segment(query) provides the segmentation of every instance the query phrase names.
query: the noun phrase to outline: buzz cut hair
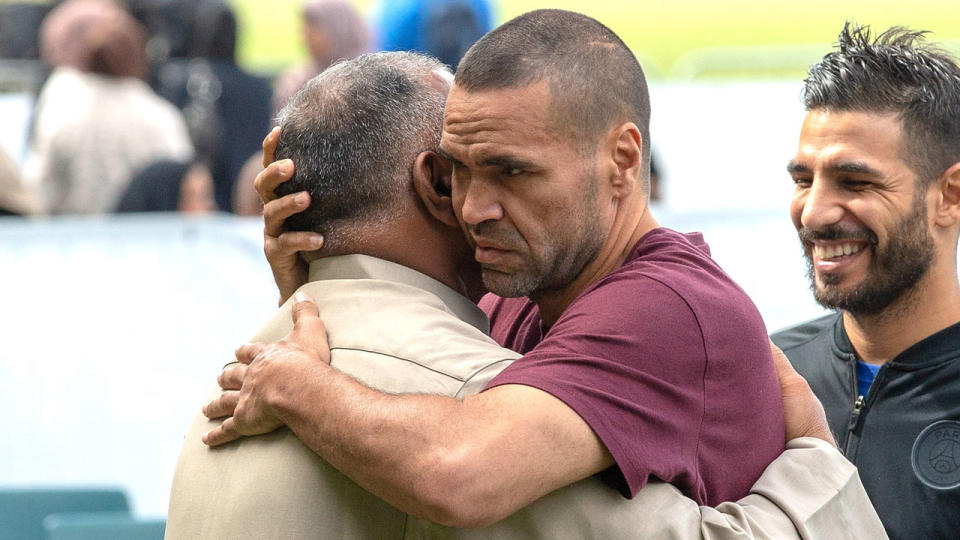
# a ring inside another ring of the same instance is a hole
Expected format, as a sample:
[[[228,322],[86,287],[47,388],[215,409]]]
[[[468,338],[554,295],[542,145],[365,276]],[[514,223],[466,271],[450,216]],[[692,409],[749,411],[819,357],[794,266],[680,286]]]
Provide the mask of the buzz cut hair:
[[[455,86],[469,92],[524,87],[543,81],[548,81],[551,99],[549,110],[552,122],[559,132],[568,136],[581,153],[593,152],[605,133],[619,122],[634,122],[642,137],[642,175],[644,192],[649,192],[650,139],[649,134],[650,105],[647,84],[642,68],[633,53],[613,31],[598,21],[582,14],[556,9],[540,9],[518,16],[485,35],[470,48],[461,61],[455,75]]]

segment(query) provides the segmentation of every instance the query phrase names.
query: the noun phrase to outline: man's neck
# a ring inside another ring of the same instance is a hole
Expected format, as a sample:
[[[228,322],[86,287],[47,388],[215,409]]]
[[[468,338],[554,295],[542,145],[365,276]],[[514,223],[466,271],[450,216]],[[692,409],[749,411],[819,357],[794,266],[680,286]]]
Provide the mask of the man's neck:
[[[634,203],[615,215],[612,231],[594,259],[589,262],[575,279],[564,288],[539,294],[531,294],[530,297],[538,306],[544,328],[549,328],[555,323],[570,304],[591,285],[621,267],[628,257],[633,248],[645,234],[660,226],[649,211],[649,207],[644,201],[639,204],[634,201],[630,201]]]
[[[476,303],[486,291],[483,287],[479,268],[459,229],[444,226],[438,222],[413,211],[399,212],[389,228],[359,227],[342,236],[350,238],[335,249],[323,248],[317,253],[322,256],[361,254],[375,257],[401,265],[429,276]]]
[[[402,265],[426,275],[436,280],[476,303],[486,291],[483,287],[478,265],[474,263],[471,256],[468,264],[457,264],[456,256],[444,250],[437,245],[441,242],[426,242],[421,245],[433,245],[435,250],[416,249],[411,246],[406,246],[410,249],[397,249],[399,244],[371,247],[364,253]]]
[[[859,359],[868,364],[881,365],[891,360],[910,347],[937,332],[960,322],[960,284],[955,267],[938,270],[932,268],[916,286],[879,314],[870,316],[860,316],[843,311],[844,328]]]

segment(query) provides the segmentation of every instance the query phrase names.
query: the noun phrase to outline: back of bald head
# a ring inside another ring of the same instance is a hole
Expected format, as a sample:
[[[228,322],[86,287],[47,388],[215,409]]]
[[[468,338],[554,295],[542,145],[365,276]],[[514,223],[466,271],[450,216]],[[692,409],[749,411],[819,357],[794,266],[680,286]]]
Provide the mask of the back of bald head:
[[[473,45],[460,62],[455,77],[457,87],[469,92],[524,87],[546,80],[551,92],[551,112],[555,126],[573,139],[582,152],[593,152],[603,134],[622,122],[634,122],[643,137],[644,178],[649,178],[649,95],[643,70],[630,50],[614,32],[600,22],[581,14],[555,9],[533,11],[517,17],[490,32]]]

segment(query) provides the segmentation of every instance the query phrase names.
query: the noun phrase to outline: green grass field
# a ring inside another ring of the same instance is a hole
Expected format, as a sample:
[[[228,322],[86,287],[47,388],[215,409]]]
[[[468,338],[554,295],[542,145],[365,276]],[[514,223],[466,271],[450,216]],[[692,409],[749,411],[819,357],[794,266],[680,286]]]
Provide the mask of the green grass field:
[[[960,8],[955,0],[924,0],[913,2],[890,0],[841,0],[769,1],[749,0],[595,1],[584,7],[583,1],[563,0],[548,2],[532,0],[504,0],[496,3],[498,18],[501,22],[531,9],[553,7],[580,11],[596,18],[615,30],[635,52],[652,76],[677,74],[680,67],[705,62],[729,72],[750,71],[738,63],[741,59],[750,65],[773,54],[784,59],[787,74],[794,75],[796,62],[803,64],[827,51],[845,21],[851,18],[879,29],[898,24],[933,31],[930,40],[954,42],[960,38]],[[299,0],[233,0],[241,20],[241,59],[248,67],[270,73],[303,57],[298,14]],[[376,0],[359,0],[354,3],[368,15],[375,7]],[[776,74],[777,68],[765,69],[763,73]],[[948,47],[956,51],[960,48],[951,43]]]

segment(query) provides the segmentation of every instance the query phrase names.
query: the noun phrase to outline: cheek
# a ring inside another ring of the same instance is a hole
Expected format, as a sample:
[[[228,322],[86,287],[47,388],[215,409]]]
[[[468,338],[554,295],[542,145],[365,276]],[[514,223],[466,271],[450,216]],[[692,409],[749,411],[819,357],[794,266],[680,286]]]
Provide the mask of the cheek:
[[[458,206],[462,206],[464,200],[471,186],[473,177],[470,171],[465,167],[459,167],[450,172],[450,193],[452,201]]]
[[[789,211],[791,219],[795,227],[798,229],[802,227],[801,219],[804,206],[804,200],[800,195],[795,195],[791,200],[789,207]]]
[[[451,186],[450,195],[452,208],[458,220],[463,224],[462,214],[464,202],[464,196],[466,191],[462,183],[458,181],[454,176],[451,180]]]

